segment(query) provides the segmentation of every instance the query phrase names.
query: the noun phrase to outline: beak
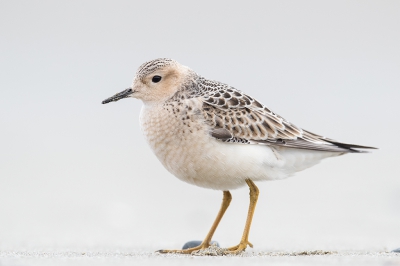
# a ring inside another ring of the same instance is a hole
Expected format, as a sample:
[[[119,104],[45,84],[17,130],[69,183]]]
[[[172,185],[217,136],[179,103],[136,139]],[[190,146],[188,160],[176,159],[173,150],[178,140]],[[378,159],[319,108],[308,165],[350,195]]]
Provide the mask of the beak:
[[[117,101],[121,99],[129,97],[133,92],[132,88],[127,88],[127,89],[121,92],[114,95],[115,96],[110,97],[103,101],[102,100],[102,104],[105,104],[110,102]]]

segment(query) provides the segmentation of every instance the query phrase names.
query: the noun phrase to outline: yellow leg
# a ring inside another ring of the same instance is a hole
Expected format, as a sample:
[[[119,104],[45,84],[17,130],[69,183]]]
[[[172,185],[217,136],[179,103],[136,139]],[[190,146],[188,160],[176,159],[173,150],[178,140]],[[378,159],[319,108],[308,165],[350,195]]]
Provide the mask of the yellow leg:
[[[160,250],[157,252],[162,253],[175,253],[186,254],[190,254],[194,251],[207,248],[209,247],[214,233],[218,226],[225,212],[229,206],[232,199],[232,197],[229,191],[223,191],[223,199],[221,207],[217,216],[210,230],[205,238],[202,243],[198,246],[193,248],[182,250]]]
[[[240,253],[246,249],[249,244],[250,247],[254,247],[253,246],[248,240],[249,233],[251,225],[252,220],[254,213],[256,205],[258,199],[259,191],[256,185],[249,179],[247,179],[246,182],[249,187],[250,191],[250,202],[249,207],[248,214],[244,230],[241,240],[239,244],[233,247],[228,248],[229,251],[234,254]]]

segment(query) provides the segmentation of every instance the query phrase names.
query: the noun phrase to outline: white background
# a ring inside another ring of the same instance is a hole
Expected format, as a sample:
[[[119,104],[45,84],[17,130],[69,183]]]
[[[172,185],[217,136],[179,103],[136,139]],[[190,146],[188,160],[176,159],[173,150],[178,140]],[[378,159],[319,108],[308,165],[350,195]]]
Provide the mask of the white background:
[[[369,154],[352,154],[328,160],[287,180],[258,184],[261,192],[249,239],[258,250],[330,249],[335,250],[389,250],[400,247],[400,198],[399,151],[400,110],[400,1],[249,1],[242,3],[231,1],[0,1],[0,248],[5,249],[77,249],[81,248],[154,250],[164,248],[180,248],[186,241],[204,238],[219,208],[222,197],[222,192],[202,189],[183,183],[167,172],[156,159],[142,137],[138,121],[141,102],[131,99],[101,106],[102,100],[128,87],[138,66],[146,61],[160,57],[171,57],[207,78],[222,81],[248,93],[296,125],[316,133],[346,142],[380,147]],[[248,203],[248,189],[232,191],[233,201],[214,237],[223,247],[239,243],[245,221]]]

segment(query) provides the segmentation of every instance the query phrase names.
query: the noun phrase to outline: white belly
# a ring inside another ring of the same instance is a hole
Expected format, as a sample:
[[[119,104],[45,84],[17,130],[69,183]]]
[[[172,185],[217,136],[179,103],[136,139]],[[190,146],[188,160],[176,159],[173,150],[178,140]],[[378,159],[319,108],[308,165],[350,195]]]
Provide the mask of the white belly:
[[[339,155],[339,153],[324,152],[285,148],[277,148],[265,145],[257,145],[226,143],[215,139],[209,135],[206,126],[189,120],[184,120],[179,116],[175,117],[160,106],[147,107],[143,106],[140,119],[142,129],[150,146],[165,168],[181,180],[200,187],[222,190],[231,190],[245,185],[245,179],[257,181],[282,179],[316,164],[323,158]]]

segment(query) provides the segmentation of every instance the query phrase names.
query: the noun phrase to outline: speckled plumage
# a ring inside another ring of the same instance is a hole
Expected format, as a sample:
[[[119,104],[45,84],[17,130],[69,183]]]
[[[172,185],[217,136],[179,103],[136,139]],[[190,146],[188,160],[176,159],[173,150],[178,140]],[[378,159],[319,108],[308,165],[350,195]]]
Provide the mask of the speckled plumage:
[[[316,164],[322,159],[352,152],[362,152],[358,149],[370,147],[341,143],[301,129],[270,110],[254,98],[226,84],[205,79],[190,69],[170,59],[160,58],[145,63],[139,67],[131,87],[107,99],[102,103],[107,103],[129,97],[141,99],[144,103],[140,116],[140,124],[145,137],[151,148],[165,168],[181,180],[200,187],[223,190],[223,199],[220,210],[208,234],[199,246],[183,250],[160,250],[161,253],[177,252],[190,254],[199,250],[206,251],[210,244],[214,233],[232,199],[229,190],[246,185],[249,187],[250,204],[245,227],[240,243],[227,249],[226,252],[237,254],[243,251],[249,246],[253,246],[249,241],[249,232],[258,197],[259,191],[253,181],[275,180],[285,178]]]
[[[140,79],[148,75],[161,68],[175,64],[175,61],[171,59],[167,58],[160,58],[158,59],[152,60],[144,63],[139,67],[136,73],[136,77]]]
[[[322,159],[351,152],[358,152],[357,148],[369,148],[361,146],[340,143],[306,131],[284,119],[250,96],[224,83],[209,80],[200,76],[192,70],[170,59],[161,58],[144,63],[138,70],[132,87],[133,93],[131,97],[142,99],[144,103],[140,117],[141,127],[150,146],[165,168],[182,180],[201,187],[224,190],[232,189],[245,185],[245,179],[256,181],[281,179],[314,165]],[[157,75],[163,76],[160,84],[152,84],[151,77]]]

